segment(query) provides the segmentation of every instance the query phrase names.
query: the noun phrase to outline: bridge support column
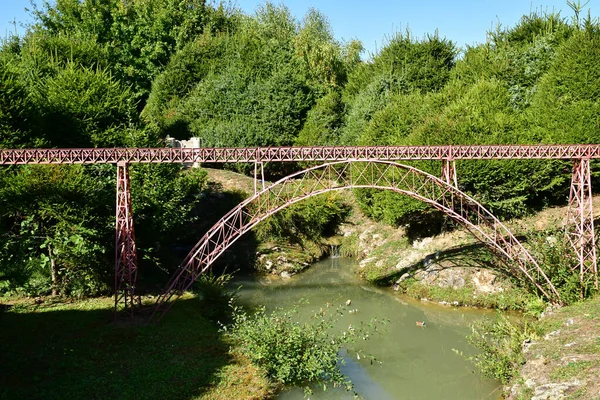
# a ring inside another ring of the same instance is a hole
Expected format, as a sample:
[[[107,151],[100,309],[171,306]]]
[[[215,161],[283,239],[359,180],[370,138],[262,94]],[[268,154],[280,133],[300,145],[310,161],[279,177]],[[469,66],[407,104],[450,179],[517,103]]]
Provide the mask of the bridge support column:
[[[592,202],[590,162],[590,158],[583,158],[581,159],[576,159],[574,163],[566,224],[566,233],[569,241],[575,252],[579,266],[580,271],[581,295],[583,296],[584,285],[592,280],[597,290],[598,288],[598,276]]]
[[[258,191],[258,184],[257,186],[258,180],[258,164],[260,164],[260,170],[262,187],[260,190],[264,189],[265,187],[264,172],[264,163],[262,162],[255,162],[254,165],[254,193],[255,195]]]
[[[119,303],[122,302],[126,311],[133,317],[134,309],[136,302],[134,295],[137,274],[138,264],[134,230],[132,209],[130,192],[129,167],[127,163],[120,161],[117,165],[116,209],[115,262],[115,318],[116,320]]]
[[[455,159],[442,159],[442,180],[448,184],[454,187],[458,188],[457,181]]]

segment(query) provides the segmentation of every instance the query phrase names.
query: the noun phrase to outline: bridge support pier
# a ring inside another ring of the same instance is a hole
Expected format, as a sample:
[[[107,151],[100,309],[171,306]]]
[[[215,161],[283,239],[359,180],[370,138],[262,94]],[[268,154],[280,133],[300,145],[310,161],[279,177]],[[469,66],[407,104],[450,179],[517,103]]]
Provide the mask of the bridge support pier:
[[[265,188],[264,169],[264,163],[262,162],[255,162],[254,165],[254,194],[255,194],[260,190],[261,190]],[[260,175],[261,179],[262,187],[261,189],[258,188],[258,164],[260,164]]]
[[[442,168],[441,175],[443,181],[452,186],[458,188],[457,182],[456,167],[454,159],[447,158],[442,160]]]
[[[130,192],[129,165],[125,162],[118,162],[117,168],[116,207],[115,264],[115,320],[117,317],[118,307],[120,302],[122,302],[125,310],[133,316],[136,300],[134,296],[138,265],[137,254],[135,239],[131,198]],[[137,302],[139,305],[139,298]]]
[[[598,290],[598,276],[594,227],[591,183],[590,158],[582,158],[574,160],[568,210],[567,209],[566,230],[567,237],[576,254],[580,272],[581,295],[583,296],[584,288],[591,280]]]

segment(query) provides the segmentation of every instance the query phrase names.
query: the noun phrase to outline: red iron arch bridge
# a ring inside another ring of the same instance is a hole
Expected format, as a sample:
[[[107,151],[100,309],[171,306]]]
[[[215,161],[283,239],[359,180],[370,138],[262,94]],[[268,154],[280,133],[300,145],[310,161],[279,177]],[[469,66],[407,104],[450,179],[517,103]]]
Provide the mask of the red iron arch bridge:
[[[461,191],[458,187],[455,164],[457,160],[526,159],[560,159],[573,161],[572,180],[565,226],[568,239],[577,257],[581,285],[591,282],[598,288],[598,276],[592,202],[590,160],[600,158],[600,144],[584,145],[495,145],[319,147],[207,148],[112,148],[50,149],[0,149],[0,165],[55,164],[115,164],[117,168],[115,281],[115,314],[120,304],[132,314],[136,304],[135,289],[138,267],[129,182],[128,165],[134,163],[254,163],[254,194],[229,212],[204,235],[185,258],[157,300],[153,318],[158,319],[171,307],[173,298],[179,297],[231,245],[259,222],[291,204],[322,193],[351,188],[371,188],[388,190],[407,195],[427,203],[463,226],[503,261],[514,276],[528,280],[543,296],[560,304],[559,293],[536,261],[504,224],[474,198]],[[265,186],[263,167],[265,162],[300,162],[313,162],[317,165]],[[441,172],[439,178],[398,161],[441,160]]]

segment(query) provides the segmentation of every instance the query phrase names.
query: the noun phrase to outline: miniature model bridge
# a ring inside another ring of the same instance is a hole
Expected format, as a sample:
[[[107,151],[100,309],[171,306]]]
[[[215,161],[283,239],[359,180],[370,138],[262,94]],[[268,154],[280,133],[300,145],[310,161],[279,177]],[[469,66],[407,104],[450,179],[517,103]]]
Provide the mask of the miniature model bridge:
[[[496,146],[401,146],[379,147],[281,147],[259,148],[183,148],[61,149],[18,149],[0,150],[0,165],[47,164],[88,164],[111,163],[117,165],[116,250],[115,273],[115,312],[120,302],[132,313],[135,305],[135,285],[137,274],[137,261],[129,185],[128,164],[133,163],[213,163],[254,162],[255,193],[227,214],[205,234],[184,260],[158,299],[153,317],[158,319],[170,308],[172,299],[182,294],[230,246],[245,233],[265,218],[294,203],[325,192],[353,188],[374,188],[402,193],[429,204],[463,226],[503,261],[514,276],[526,280],[536,287],[540,294],[553,301],[560,302],[559,294],[536,261],[507,228],[475,199],[458,189],[455,161],[466,159],[559,159],[572,160],[574,164],[566,223],[567,235],[578,259],[581,285],[591,280],[598,288],[598,278],[591,192],[590,160],[600,158],[600,145],[500,145]],[[293,174],[264,188],[263,162],[289,162],[314,161],[324,163]],[[442,160],[441,179],[415,168],[397,163],[403,160]]]

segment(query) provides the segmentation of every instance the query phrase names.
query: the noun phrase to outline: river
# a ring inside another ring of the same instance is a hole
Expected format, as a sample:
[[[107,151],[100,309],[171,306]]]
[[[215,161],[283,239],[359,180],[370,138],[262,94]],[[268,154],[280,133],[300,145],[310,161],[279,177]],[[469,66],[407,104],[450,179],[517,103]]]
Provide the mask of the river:
[[[455,353],[454,349],[472,355],[475,351],[464,338],[470,333],[469,324],[478,319],[491,317],[489,311],[445,307],[407,299],[390,290],[371,286],[359,280],[354,272],[357,265],[356,261],[344,258],[329,258],[317,263],[306,271],[288,280],[274,280],[267,278],[239,277],[235,281],[235,285],[241,285],[240,296],[241,302],[251,306],[264,305],[269,309],[275,307],[289,307],[299,303],[300,313],[308,314],[323,307],[328,303],[343,305],[350,299],[351,304],[348,308],[356,312],[345,314],[339,321],[339,329],[347,328],[350,323],[357,327],[362,320],[366,323],[374,317],[388,320],[381,334],[372,335],[370,340],[357,342],[354,348],[342,353],[346,361],[342,368],[343,373],[351,379],[358,394],[368,400],[425,399],[463,400],[474,399],[500,399],[499,382],[482,377],[473,365]],[[323,391],[317,388],[310,399],[354,399],[353,395],[340,389]],[[301,388],[293,388],[281,393],[277,398],[281,400],[304,399]],[[369,358],[356,359],[356,350],[374,357],[379,362],[371,363]],[[420,327],[415,323],[424,321],[427,327]]]

